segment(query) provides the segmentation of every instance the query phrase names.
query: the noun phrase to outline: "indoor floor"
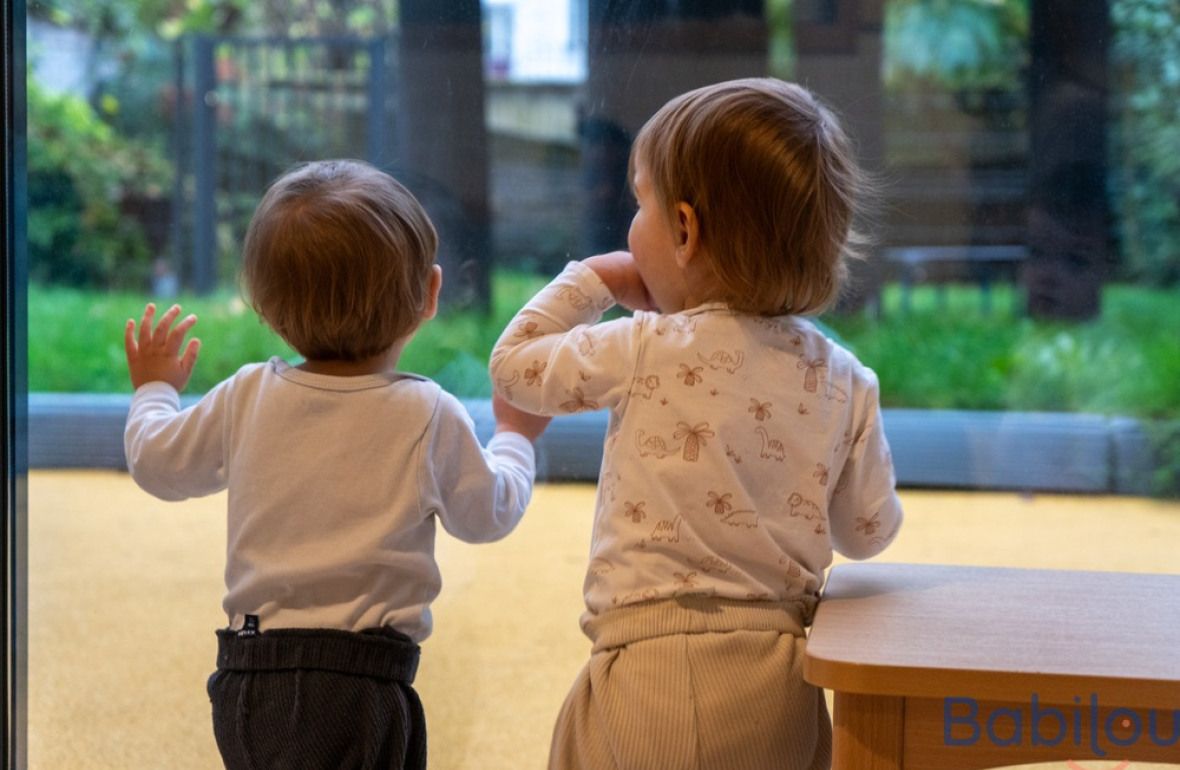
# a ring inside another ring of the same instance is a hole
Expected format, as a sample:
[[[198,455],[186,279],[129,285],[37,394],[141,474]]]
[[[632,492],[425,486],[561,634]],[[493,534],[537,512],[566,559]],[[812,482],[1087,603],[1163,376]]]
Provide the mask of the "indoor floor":
[[[216,645],[213,630],[226,622],[220,608],[224,546],[224,495],[174,504],[157,501],[139,490],[125,473],[106,471],[33,471],[29,477],[29,662],[28,685],[29,759],[30,770],[206,770],[220,766],[212,736],[204,681],[213,668]],[[417,685],[427,710],[431,770],[510,770],[543,768],[553,719],[590,646],[577,627],[593,497],[592,485],[539,485],[522,525],[504,541],[479,547],[460,543],[440,532],[437,549],[445,586],[434,608],[435,632],[424,644]],[[889,561],[1119,571],[1180,572],[1180,503],[1129,498],[920,491],[902,491],[907,518],[898,540],[877,559]],[[1086,770],[1112,770],[1120,763],[1085,761]],[[1158,767],[1139,763],[1123,770]]]

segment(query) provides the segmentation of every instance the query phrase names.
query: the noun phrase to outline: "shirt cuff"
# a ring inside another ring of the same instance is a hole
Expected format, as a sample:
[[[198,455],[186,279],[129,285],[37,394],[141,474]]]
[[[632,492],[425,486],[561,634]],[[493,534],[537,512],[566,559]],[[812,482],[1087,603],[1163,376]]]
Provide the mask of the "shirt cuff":
[[[614,306],[617,301],[607,286],[593,269],[578,261],[570,261],[566,266],[559,278],[566,278],[576,284],[591,297],[594,307],[600,311],[604,311]]]
[[[152,400],[165,400],[173,404],[178,408],[180,404],[180,393],[170,384],[163,381],[150,381],[137,388],[133,395],[133,401]]]
[[[486,446],[487,450],[499,458],[506,460],[528,471],[530,478],[535,477],[535,449],[531,441],[521,434],[511,431],[502,431],[493,435]]]

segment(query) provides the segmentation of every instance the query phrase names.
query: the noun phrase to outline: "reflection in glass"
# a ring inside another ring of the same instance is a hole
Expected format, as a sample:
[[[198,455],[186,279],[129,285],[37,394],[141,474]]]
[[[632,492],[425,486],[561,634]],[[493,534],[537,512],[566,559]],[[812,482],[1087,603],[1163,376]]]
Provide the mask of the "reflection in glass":
[[[734,77],[770,75],[804,82],[838,111],[880,187],[870,228],[877,242],[839,311],[820,320],[877,372],[902,485],[1176,496],[1180,487],[1180,17],[1172,0],[466,0],[311,0],[260,3],[30,0],[28,110],[30,388],[36,394],[121,394],[82,398],[30,427],[34,464],[118,464],[122,449],[108,421],[128,389],[117,332],[143,301],[179,299],[201,316],[200,335],[210,341],[189,391],[198,394],[248,361],[293,354],[256,322],[238,295],[236,275],[243,226],[267,182],[299,160],[332,156],[363,157],[392,171],[419,195],[442,232],[447,310],[408,349],[403,364],[467,398],[487,397],[487,353],[512,312],[568,260],[623,246],[633,206],[626,176],[631,138],[645,119],[670,96],[697,85]],[[567,472],[593,479],[601,424],[579,422],[575,436]],[[1091,541],[1109,526],[1060,501],[1058,538],[1082,520]],[[41,531],[66,540],[73,522]],[[87,547],[111,534],[96,528]]]
[[[831,2],[736,0],[693,3],[513,0],[453,3],[356,1],[311,14],[261,4],[237,9],[192,3],[185,11],[126,2],[117,13],[61,0],[30,4],[29,240],[35,333],[53,336],[61,309],[76,303],[121,317],[129,300],[108,293],[126,291],[164,299],[194,293],[209,335],[252,323],[236,296],[237,253],[244,223],[265,183],[299,159],[359,156],[389,169],[417,191],[440,226],[450,329],[410,351],[410,364],[463,394],[487,396],[484,361],[497,327],[537,282],[569,259],[623,246],[631,209],[626,170],[631,137],[654,107],[689,87],[733,77],[769,74],[803,81],[840,112],[881,189],[871,227],[877,245],[830,324],[881,374],[887,405],[901,407],[1090,412],[1153,419],[1157,450],[1176,452],[1162,420],[1176,416],[1174,291],[1179,277],[1175,155],[1174,8],[1155,0],[1062,0]],[[122,391],[108,342],[104,360],[78,367],[57,364],[54,343],[33,354],[33,388],[54,391]],[[277,342],[255,328],[194,387],[208,387],[245,360],[272,352]]]

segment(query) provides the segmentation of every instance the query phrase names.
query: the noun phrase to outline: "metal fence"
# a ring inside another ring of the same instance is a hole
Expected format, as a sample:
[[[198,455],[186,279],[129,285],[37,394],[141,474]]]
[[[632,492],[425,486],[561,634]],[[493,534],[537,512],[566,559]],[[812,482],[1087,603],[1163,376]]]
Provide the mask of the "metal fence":
[[[236,271],[238,248],[259,195],[274,178],[297,161],[326,157],[359,157],[379,166],[393,165],[398,152],[391,107],[397,103],[395,38],[274,38],[218,37],[202,35],[182,38],[175,48],[176,92],[184,95],[184,109],[177,110],[173,140],[177,173],[173,197],[171,247],[175,269],[185,284],[199,292],[208,292]]]

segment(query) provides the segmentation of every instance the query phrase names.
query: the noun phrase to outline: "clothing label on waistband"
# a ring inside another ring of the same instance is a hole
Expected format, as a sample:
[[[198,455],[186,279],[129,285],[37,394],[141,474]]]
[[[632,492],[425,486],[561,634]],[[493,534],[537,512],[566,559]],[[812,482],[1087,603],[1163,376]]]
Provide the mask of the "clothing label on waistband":
[[[249,637],[256,637],[259,633],[259,617],[256,615],[248,615],[245,616],[243,628],[237,632],[238,638]]]

